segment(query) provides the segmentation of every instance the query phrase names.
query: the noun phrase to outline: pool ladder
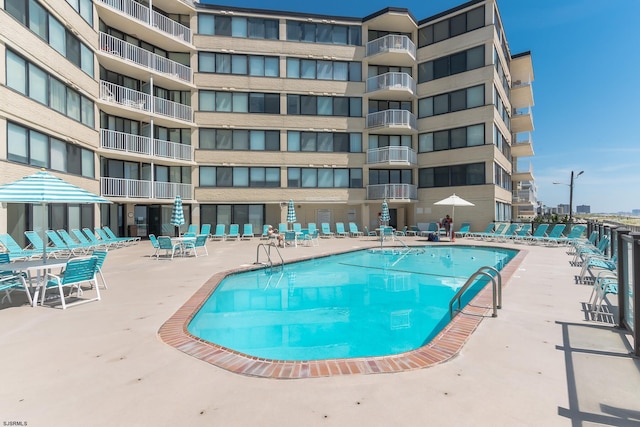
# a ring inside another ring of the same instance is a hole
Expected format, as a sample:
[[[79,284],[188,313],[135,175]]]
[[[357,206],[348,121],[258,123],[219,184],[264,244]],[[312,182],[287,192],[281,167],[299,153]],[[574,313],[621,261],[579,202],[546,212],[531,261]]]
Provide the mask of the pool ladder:
[[[266,244],[262,243],[258,244],[256,252],[256,260],[254,264],[268,265],[270,268],[273,267],[273,262],[271,256],[271,248],[275,248],[277,254],[280,259],[282,267],[285,263],[282,257],[276,244],[272,242]],[[267,262],[265,263],[260,262],[260,258],[261,248],[262,248],[267,258]]]
[[[458,307],[457,311],[461,311],[460,304],[460,300],[465,291],[474,283],[476,279],[482,276],[489,277],[492,282],[492,294],[493,310],[492,317],[497,317],[497,309],[501,308],[502,302],[502,281],[500,272],[495,267],[485,266],[479,268],[465,283],[458,291],[451,300],[449,305],[450,317],[453,318],[453,305],[457,299]]]

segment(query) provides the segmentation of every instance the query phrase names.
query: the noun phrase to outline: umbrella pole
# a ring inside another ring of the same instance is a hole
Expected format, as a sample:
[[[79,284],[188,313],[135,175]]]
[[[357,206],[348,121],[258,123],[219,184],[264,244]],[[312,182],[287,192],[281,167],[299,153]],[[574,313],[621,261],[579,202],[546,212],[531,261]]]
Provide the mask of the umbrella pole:
[[[451,221],[449,230],[451,234],[450,236],[450,240],[451,242],[455,242],[455,233],[453,227],[454,227],[455,215],[455,206],[456,205],[452,206],[452,221]]]

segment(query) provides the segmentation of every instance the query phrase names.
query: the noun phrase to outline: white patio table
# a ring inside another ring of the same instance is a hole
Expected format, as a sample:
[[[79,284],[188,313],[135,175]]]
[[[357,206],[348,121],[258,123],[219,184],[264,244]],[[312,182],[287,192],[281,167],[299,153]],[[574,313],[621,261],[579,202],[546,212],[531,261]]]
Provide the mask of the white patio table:
[[[27,273],[35,272],[36,276],[35,279],[36,281],[33,292],[33,296],[29,293],[29,289],[25,289],[31,299],[32,307],[36,306],[40,290],[46,283],[45,275],[53,269],[61,269],[66,266],[68,259],[39,259],[35,260],[18,261],[3,265],[3,268],[7,268],[14,272]]]

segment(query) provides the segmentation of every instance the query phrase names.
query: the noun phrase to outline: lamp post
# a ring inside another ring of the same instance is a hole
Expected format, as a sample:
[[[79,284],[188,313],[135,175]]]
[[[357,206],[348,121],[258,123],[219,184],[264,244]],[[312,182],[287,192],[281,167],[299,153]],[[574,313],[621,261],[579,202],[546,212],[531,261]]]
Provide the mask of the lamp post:
[[[559,182],[553,182],[553,184],[568,185],[570,188],[569,210],[569,223],[573,222],[572,221],[573,201],[573,196],[574,182],[578,177],[584,173],[584,171],[581,171],[576,174],[572,171],[571,170],[570,184],[563,183]]]

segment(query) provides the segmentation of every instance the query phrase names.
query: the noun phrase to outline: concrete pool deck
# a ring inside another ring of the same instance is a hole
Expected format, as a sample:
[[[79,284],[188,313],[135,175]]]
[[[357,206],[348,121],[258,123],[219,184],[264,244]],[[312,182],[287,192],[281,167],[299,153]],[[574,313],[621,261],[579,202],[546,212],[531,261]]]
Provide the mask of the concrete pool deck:
[[[424,426],[535,426],[640,425],[640,361],[629,356],[628,336],[611,323],[589,321],[584,309],[592,287],[575,283],[579,268],[570,266],[566,248],[508,245],[528,252],[503,289],[503,307],[496,318],[485,317],[458,353],[446,362],[427,368],[389,374],[363,374],[287,380],[278,380],[239,375],[194,358],[161,341],[158,331],[214,274],[253,264],[258,240],[237,242],[208,242],[209,257],[152,261],[149,241],[110,252],[103,270],[110,289],[102,291],[102,300],[63,310],[22,305],[19,298],[0,306],[2,357],[2,386],[0,390],[0,422],[24,421],[31,426],[184,426],[310,426],[321,425],[348,426]],[[377,245],[369,239],[322,239],[319,247],[286,248],[280,252],[288,260]],[[426,244],[422,238],[403,238],[410,244]],[[472,240],[458,239],[455,244],[487,244]]]

